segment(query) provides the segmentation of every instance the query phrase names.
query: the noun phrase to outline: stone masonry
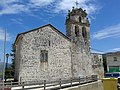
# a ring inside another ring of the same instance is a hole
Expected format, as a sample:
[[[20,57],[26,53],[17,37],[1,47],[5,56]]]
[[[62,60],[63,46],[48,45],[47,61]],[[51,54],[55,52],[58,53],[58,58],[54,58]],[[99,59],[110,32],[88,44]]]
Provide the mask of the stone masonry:
[[[100,79],[104,78],[104,72],[103,63],[103,59],[102,54],[96,53],[91,53],[92,61],[92,66],[94,74],[95,74],[99,77],[97,78]]]
[[[72,47],[71,51],[72,55],[72,64],[73,68],[72,66],[73,77],[84,76],[88,76],[93,74],[92,67],[91,57],[90,52],[90,26],[89,22],[87,18],[87,14],[84,9],[83,11],[80,7],[79,9],[77,8],[73,8],[72,11],[69,11],[66,19],[66,33],[67,35],[71,40]]]
[[[48,80],[52,80],[62,78],[68,78],[72,77],[71,72],[71,59],[70,44],[71,46],[69,39],[66,39],[53,30],[52,29],[50,25],[48,25],[45,27],[32,32],[27,33],[24,35],[22,37],[21,43],[17,43],[19,44],[16,46],[21,46],[19,51],[22,53],[19,53],[20,56],[16,58],[16,61],[19,61],[19,64],[17,64],[19,68],[20,69],[16,68],[17,74],[16,80],[17,79],[20,81],[25,81],[23,82],[30,81]],[[40,59],[40,51],[43,50],[47,50],[48,52],[48,62],[41,62]],[[18,76],[19,74],[19,78]]]

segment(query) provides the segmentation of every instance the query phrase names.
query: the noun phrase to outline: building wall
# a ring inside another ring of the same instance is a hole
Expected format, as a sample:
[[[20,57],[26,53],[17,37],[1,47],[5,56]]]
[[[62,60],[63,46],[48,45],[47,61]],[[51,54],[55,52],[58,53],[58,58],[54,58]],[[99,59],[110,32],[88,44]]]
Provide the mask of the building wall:
[[[109,72],[116,72],[120,71],[120,53],[114,52],[115,53],[107,54],[106,53],[107,66],[108,73]],[[114,57],[118,58],[117,59],[117,61],[114,61]],[[117,70],[114,69],[116,68]],[[119,69],[117,69],[117,68],[118,68]],[[111,70],[110,71],[110,69],[111,69]],[[113,69],[113,70],[112,71],[112,69]]]
[[[95,75],[98,75],[98,79],[104,78],[104,72],[103,63],[103,59],[101,54],[93,53],[91,54],[92,60],[92,65],[93,71]]]
[[[20,62],[21,58],[20,60],[21,56],[21,42],[18,42],[17,46],[16,46],[15,59],[15,72],[14,79],[16,80],[20,79],[18,78],[19,74],[20,66]]]
[[[66,39],[54,31],[51,27],[47,26],[47,27],[42,28],[39,30],[38,30],[24,34],[24,35],[21,42],[21,49],[20,54],[21,52],[20,63],[20,67],[21,67],[19,71],[19,81],[25,82],[30,81],[50,80],[56,80],[60,78],[65,79],[71,78],[72,77],[71,70],[71,53],[70,49],[71,45],[70,41]],[[46,62],[41,62],[40,59],[41,50],[47,50],[48,52],[48,61]],[[17,56],[16,58],[18,58]]]
[[[92,67],[91,58],[90,54],[89,54],[84,51],[85,50],[79,47],[74,44],[73,43],[72,50],[72,57],[73,71],[73,76],[76,77],[83,77],[92,75],[93,73]]]

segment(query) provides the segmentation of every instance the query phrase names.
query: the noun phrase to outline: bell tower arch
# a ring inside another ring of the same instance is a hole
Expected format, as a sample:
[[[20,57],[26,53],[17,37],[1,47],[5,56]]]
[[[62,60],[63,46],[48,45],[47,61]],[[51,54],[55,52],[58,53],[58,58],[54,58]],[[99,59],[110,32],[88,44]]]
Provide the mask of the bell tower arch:
[[[88,20],[86,11],[80,8],[74,8],[74,6],[71,12],[69,9],[68,14],[66,18],[66,35],[70,38],[72,42],[77,43],[78,47],[79,46],[87,52],[91,51],[89,50],[90,48],[90,25],[89,20]]]

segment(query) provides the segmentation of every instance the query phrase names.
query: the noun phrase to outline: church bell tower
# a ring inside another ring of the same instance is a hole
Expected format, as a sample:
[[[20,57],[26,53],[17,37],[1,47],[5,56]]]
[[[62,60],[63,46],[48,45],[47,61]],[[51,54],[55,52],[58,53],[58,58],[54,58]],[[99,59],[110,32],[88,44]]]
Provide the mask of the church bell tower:
[[[83,49],[87,52],[91,51],[89,50],[90,48],[90,25],[89,20],[88,20],[86,11],[80,8],[74,8],[74,6],[71,12],[69,9],[68,14],[66,18],[66,35],[70,38],[73,43],[76,43],[77,46]]]

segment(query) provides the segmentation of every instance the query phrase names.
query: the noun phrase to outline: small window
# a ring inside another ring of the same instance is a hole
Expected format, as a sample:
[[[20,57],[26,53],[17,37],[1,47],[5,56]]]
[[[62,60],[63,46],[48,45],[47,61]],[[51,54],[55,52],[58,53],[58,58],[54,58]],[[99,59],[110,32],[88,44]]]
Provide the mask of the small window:
[[[87,45],[87,41],[85,41],[85,45]]]
[[[82,27],[82,34],[83,38],[87,38],[87,34],[86,29],[85,27]]]
[[[81,17],[79,17],[79,22],[81,22]]]
[[[113,57],[114,61],[117,61],[117,57]]]
[[[44,50],[41,50],[41,57],[40,55],[41,59],[40,57],[41,62],[47,62],[48,60],[48,51]]]
[[[79,27],[77,26],[75,26],[75,35],[78,36],[79,34]]]

